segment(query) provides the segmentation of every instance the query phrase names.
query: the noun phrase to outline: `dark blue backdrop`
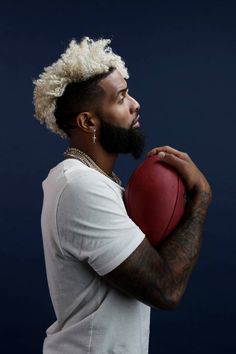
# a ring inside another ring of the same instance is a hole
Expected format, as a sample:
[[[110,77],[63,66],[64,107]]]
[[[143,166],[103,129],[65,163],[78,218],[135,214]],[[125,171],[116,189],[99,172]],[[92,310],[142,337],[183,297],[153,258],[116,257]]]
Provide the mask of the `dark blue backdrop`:
[[[213,200],[206,225],[202,252],[183,299],[177,310],[169,312],[152,310],[150,346],[150,354],[232,354],[236,352],[236,346],[234,338],[236,315],[235,253],[236,243],[235,235],[236,169],[234,143],[235,136],[236,28],[236,9],[233,1],[141,1],[89,1],[86,5],[78,0],[66,0],[31,2],[10,0],[1,4],[0,21],[1,56],[1,151],[1,243],[0,257],[1,287],[1,353],[40,354],[46,329],[55,319],[47,287],[40,228],[40,215],[42,199],[41,183],[50,169],[61,160],[66,143],[40,125],[33,116],[32,93],[32,79],[37,77],[44,67],[56,60],[71,38],[79,39],[84,36],[112,38],[112,48],[126,60],[131,76],[129,82],[130,92],[141,103],[141,123],[147,134],[146,151],[155,146],[167,144],[189,153],[207,177],[213,188]],[[140,161],[124,156],[117,162],[116,171],[126,184],[130,174]]]

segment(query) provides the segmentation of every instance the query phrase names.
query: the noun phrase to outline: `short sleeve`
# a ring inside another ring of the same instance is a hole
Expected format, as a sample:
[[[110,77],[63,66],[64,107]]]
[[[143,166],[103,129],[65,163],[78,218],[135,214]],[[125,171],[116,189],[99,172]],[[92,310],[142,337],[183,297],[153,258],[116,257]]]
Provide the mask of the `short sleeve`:
[[[114,269],[124,261],[138,246],[143,240],[145,236],[139,227],[131,220],[127,214],[122,197],[122,191],[119,186],[115,186],[115,183],[102,175],[96,171],[93,173],[85,173],[72,178],[65,187],[59,199],[57,210],[57,228],[62,248],[64,252],[76,258],[81,261],[86,262],[100,275],[105,275]]]

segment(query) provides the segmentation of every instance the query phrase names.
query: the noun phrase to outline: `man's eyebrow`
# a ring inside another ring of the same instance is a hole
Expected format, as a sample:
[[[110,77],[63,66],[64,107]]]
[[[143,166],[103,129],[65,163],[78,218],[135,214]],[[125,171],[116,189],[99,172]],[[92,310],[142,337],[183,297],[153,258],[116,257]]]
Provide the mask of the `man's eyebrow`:
[[[126,88],[121,89],[118,91],[117,92],[115,95],[115,99],[118,97],[121,92],[125,92],[128,91],[128,86],[126,86]]]

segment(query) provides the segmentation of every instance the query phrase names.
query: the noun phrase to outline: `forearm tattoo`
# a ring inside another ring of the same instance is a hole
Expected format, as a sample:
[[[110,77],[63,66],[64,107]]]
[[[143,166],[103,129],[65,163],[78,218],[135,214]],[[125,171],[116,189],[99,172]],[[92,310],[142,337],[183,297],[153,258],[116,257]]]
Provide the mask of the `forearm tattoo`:
[[[173,298],[173,294],[178,299],[180,298],[186,288],[189,277],[198,257],[200,250],[202,241],[203,227],[210,201],[208,193],[202,192],[196,195],[187,209],[182,221],[174,231],[163,243],[158,250],[159,253],[165,262],[169,270],[169,281],[164,282],[166,286],[165,293],[169,294],[170,298]]]
[[[135,297],[141,301],[151,306],[163,309],[170,309],[175,308],[184,292],[187,282],[200,251],[203,227],[209,203],[209,198],[208,194],[203,192],[192,198],[187,208],[182,221],[172,234],[168,236],[162,244],[156,250],[150,244],[146,237],[132,254],[119,266],[104,277],[109,283],[127,294]]]

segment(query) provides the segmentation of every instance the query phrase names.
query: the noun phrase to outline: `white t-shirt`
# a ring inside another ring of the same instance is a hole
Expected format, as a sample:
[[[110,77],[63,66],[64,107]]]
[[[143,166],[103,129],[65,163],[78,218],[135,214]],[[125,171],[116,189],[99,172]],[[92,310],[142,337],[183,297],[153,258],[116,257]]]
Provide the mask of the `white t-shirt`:
[[[47,329],[43,347],[43,354],[148,354],[150,316],[150,307],[110,286],[105,282],[102,276],[110,272],[122,263],[137,247],[141,243],[145,236],[139,228],[127,215],[122,196],[124,189],[109,178],[79,161],[74,159],[68,159],[63,161],[51,170],[48,176],[43,182],[44,197],[41,221],[47,277],[50,294],[57,320]]]

